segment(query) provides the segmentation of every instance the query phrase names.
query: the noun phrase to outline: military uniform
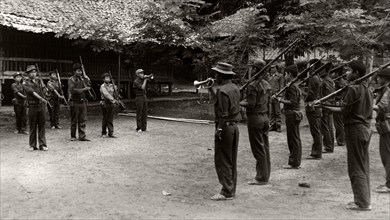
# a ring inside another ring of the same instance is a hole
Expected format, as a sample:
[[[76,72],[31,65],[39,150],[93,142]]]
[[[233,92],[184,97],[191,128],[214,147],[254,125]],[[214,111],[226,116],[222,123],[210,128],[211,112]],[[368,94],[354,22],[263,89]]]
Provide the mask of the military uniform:
[[[271,88],[270,84],[266,80],[262,79],[261,81],[257,80],[254,81],[249,84],[247,90],[247,104],[246,109],[248,121],[247,124],[250,143],[252,152],[256,160],[256,173],[255,180],[262,183],[266,183],[269,181],[271,169],[268,134],[269,128],[269,117],[268,119]]]
[[[335,130],[336,136],[336,141],[339,146],[344,146],[345,144],[345,134],[344,129],[343,114],[339,112],[333,112],[333,117]],[[335,90],[341,89],[342,88],[348,84],[341,78],[335,82]],[[339,95],[335,97],[335,102],[336,106],[340,106],[341,104],[342,99],[342,95]]]
[[[61,95],[61,89],[58,80],[54,79],[50,79],[47,83],[48,93],[48,99],[51,106],[52,107],[48,106],[48,107],[50,118],[50,123],[52,128],[60,128],[59,125],[59,119],[60,105],[61,99],[56,95],[54,91],[57,91],[59,95],[60,93]]]
[[[270,130],[280,131],[282,122],[281,115],[280,102],[276,99],[272,99],[270,105]],[[271,87],[271,95],[272,95],[279,91],[283,88],[284,84],[284,80],[282,74],[275,72],[274,74],[270,74],[267,81],[268,81]]]
[[[138,77],[134,80],[133,84],[133,88],[137,89],[136,90],[136,96],[135,100],[136,104],[136,116],[137,126],[136,130],[139,131],[139,130],[146,131],[147,127],[147,113],[148,107],[147,103],[146,90],[142,89],[142,86],[145,79],[142,79]]]
[[[291,84],[286,90],[285,95],[285,99],[291,102],[291,104],[284,103],[284,111],[286,123],[287,138],[288,146],[290,153],[288,163],[292,168],[299,168],[301,164],[302,148],[299,125],[303,117],[303,115],[300,109],[300,104],[301,92],[299,88],[296,84]]]
[[[68,93],[70,98],[69,103],[71,115],[71,136],[72,140],[76,140],[76,130],[78,127],[79,140],[86,140],[86,127],[87,113],[87,109],[86,104],[87,106],[86,92],[79,90],[84,88],[90,84],[89,80],[78,76],[74,75],[68,79]],[[83,80],[87,81],[84,84]]]
[[[24,88],[27,94],[27,98],[29,109],[28,114],[30,129],[29,143],[30,149],[37,150],[37,132],[38,134],[38,139],[39,149],[43,150],[47,148],[45,134],[45,130],[46,114],[45,110],[46,108],[46,104],[33,95],[34,92],[41,96],[43,99],[44,95],[43,87],[44,89],[44,84],[42,84],[40,80],[36,79],[27,79]]]
[[[343,100],[345,107],[343,107],[344,126],[346,138],[347,152],[348,171],[354,196],[354,203],[359,207],[370,207],[370,187],[369,164],[369,146],[371,135],[370,124],[372,116],[373,96],[366,83],[363,83],[359,85],[352,85],[348,87],[344,95]]]
[[[11,87],[14,95],[14,99],[12,101],[14,105],[14,109],[16,121],[16,131],[19,133],[27,133],[26,129],[27,127],[27,111],[26,98],[20,96],[18,93],[25,95],[24,87],[23,87],[22,83],[18,82],[16,82],[11,85]]]
[[[320,91],[321,81],[318,75],[311,75],[308,80],[307,85],[308,83],[308,93],[305,99],[306,105],[306,115],[308,119],[311,134],[313,138],[312,150],[310,156],[306,159],[318,159],[322,157],[322,138],[320,130],[321,128],[321,108],[314,108],[309,104],[320,97]]]
[[[322,110],[321,123],[321,132],[323,137],[323,141],[324,151],[330,153],[334,151],[334,141],[333,120],[333,115],[331,111],[323,108]],[[322,79],[321,88],[321,96],[325,96],[335,91],[335,84],[333,80],[328,76],[326,76]],[[333,100],[329,100],[332,104],[333,104]]]
[[[109,83],[103,83],[100,88],[101,98],[102,102],[101,103],[103,116],[102,123],[102,135],[107,135],[107,128],[109,137],[113,137],[114,128],[113,124],[114,112],[114,108],[116,101],[114,97],[114,93],[115,89],[113,84]]]

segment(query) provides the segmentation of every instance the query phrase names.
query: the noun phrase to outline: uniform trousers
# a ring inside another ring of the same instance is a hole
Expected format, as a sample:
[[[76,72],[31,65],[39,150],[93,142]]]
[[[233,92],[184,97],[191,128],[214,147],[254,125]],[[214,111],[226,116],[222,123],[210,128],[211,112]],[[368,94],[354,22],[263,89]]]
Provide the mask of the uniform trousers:
[[[286,123],[287,139],[287,141],[290,154],[289,156],[288,165],[292,166],[293,167],[298,167],[301,165],[302,147],[300,136],[300,131],[299,126],[302,119],[301,117],[297,115],[299,111],[287,110],[285,112]]]
[[[389,189],[390,187],[390,133],[387,133],[380,135],[380,144],[379,148],[380,152],[381,160],[385,169],[386,177],[386,185]]]
[[[107,128],[108,130],[108,135],[111,136],[113,135],[114,129],[113,123],[114,113],[114,105],[113,103],[105,102],[102,106],[102,112],[103,116],[102,121],[102,135],[106,135],[107,133]]]
[[[316,107],[315,111],[307,111],[306,109],[306,114],[309,124],[310,130],[313,140],[312,148],[311,152],[311,156],[318,158],[322,158],[322,138],[320,128],[321,130],[321,109]]]
[[[348,173],[350,178],[352,189],[354,196],[354,202],[360,207],[367,207],[371,204],[370,195],[370,186],[369,163],[369,146],[371,135],[371,131],[369,125],[359,124],[354,124],[352,125],[345,125],[345,130],[347,150],[347,155]]]
[[[148,107],[147,103],[147,99],[145,95],[141,96],[137,96],[135,100],[136,104],[136,112],[137,130],[142,129],[140,130],[145,131],[147,128],[147,111]]]
[[[70,105],[71,119],[71,136],[72,138],[76,138],[76,129],[78,129],[79,138],[83,140],[86,136],[85,131],[86,133],[86,122],[87,118],[86,103],[85,101],[71,101]]]
[[[270,119],[270,130],[276,129],[280,129],[281,127],[282,122],[281,115],[280,103],[278,100],[274,99],[272,99],[271,104]]]
[[[49,105],[48,108],[50,119],[50,121],[51,127],[55,126],[55,127],[59,126],[59,119],[60,105],[60,101],[58,99],[54,98],[49,100],[51,107]]]
[[[343,114],[338,112],[334,112],[333,114],[334,124],[336,136],[336,140],[338,145],[345,145],[345,134],[344,129]]]
[[[26,131],[27,129],[27,107],[24,103],[22,104],[18,104],[14,105],[14,109],[16,121],[16,130],[19,131]]]
[[[215,153],[214,157],[215,165],[216,170],[219,181],[222,186],[220,193],[226,197],[234,197],[236,192],[237,172],[237,159],[239,136],[239,132],[238,128],[236,124],[232,125],[228,125],[223,128],[221,135],[221,139],[215,138],[214,143],[215,149]]]
[[[255,180],[263,182],[268,182],[270,177],[271,168],[269,148],[269,141],[268,137],[269,125],[269,121],[267,113],[247,113],[248,122],[247,123],[249,139],[251,147],[252,153],[256,160],[256,173]]]
[[[322,111],[321,122],[321,132],[323,139],[324,150],[328,152],[333,152],[334,150],[334,144],[333,125],[333,117],[331,112],[323,109]]]
[[[46,147],[45,128],[46,117],[45,106],[42,102],[38,104],[30,104],[28,114],[30,130],[29,137],[29,146],[35,149],[37,149],[37,132],[38,134],[38,138],[39,148],[41,149],[44,147]]]

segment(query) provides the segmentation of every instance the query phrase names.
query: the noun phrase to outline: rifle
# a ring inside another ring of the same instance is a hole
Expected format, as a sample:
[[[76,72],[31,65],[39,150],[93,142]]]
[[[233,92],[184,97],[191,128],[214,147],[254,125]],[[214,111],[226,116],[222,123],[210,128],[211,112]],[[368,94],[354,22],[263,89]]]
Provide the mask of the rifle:
[[[60,93],[63,98],[64,104],[67,105],[68,103],[64,96],[64,93],[62,89],[62,85],[60,77],[58,70],[57,68],[56,71],[57,78],[59,85],[60,89]]]
[[[347,74],[343,74],[333,79],[333,81],[336,81],[347,76]]]
[[[86,87],[87,87],[84,81],[85,78],[86,79],[90,80],[89,79],[89,78],[86,74],[86,73],[82,60],[81,56],[79,56],[79,58],[82,70],[83,75],[83,79],[84,78],[83,80],[82,78],[83,86]],[[89,89],[88,92],[89,96],[94,100],[96,100],[96,95],[92,89]]]
[[[48,91],[48,90],[43,81],[42,76],[37,63],[35,65],[38,73],[38,77],[40,81],[39,86],[40,92],[41,90],[42,97],[46,102],[49,107],[52,108],[52,106],[48,100],[47,99],[46,95]]]
[[[319,62],[326,56],[324,54],[320,59],[315,62],[308,67],[297,75],[290,83],[280,90],[276,93],[273,95],[276,97],[280,96],[290,85],[298,81],[301,77],[305,75]]]
[[[315,75],[323,70],[328,64],[329,63],[326,63],[324,64],[317,69],[311,74],[299,83],[298,86],[302,85],[302,84],[308,80],[311,75]]]
[[[116,99],[118,103],[118,104],[121,108],[122,110],[126,110],[127,108],[125,104],[119,99],[120,97],[119,93],[116,86],[115,85],[115,81],[112,76],[110,70],[109,72],[110,78],[113,84],[114,92],[114,99],[116,95],[117,98],[118,99]]]
[[[277,60],[285,53],[290,49],[291,49],[293,45],[295,45],[298,41],[298,39],[297,39],[292,43],[280,53],[280,54],[267,64],[258,72],[249,79],[244,85],[240,87],[240,91],[244,90],[249,84],[253,81],[269,67],[270,67],[272,63],[273,63]],[[262,78],[260,80],[264,78],[265,77],[265,73]]]
[[[389,62],[385,64],[376,69],[369,73],[349,83],[345,86],[339,89],[332,93],[317,100],[313,101],[312,105],[317,105],[341,93],[346,90],[349,86],[361,83],[362,82],[370,77],[371,77],[379,71],[389,66],[390,66],[390,62]]]

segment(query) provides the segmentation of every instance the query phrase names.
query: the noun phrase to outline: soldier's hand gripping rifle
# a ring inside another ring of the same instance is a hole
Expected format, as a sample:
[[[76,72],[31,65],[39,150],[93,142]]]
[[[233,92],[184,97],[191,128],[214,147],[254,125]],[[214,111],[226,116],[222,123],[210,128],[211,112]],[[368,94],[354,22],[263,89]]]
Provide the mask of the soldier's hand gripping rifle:
[[[88,87],[87,86],[84,80],[87,79],[90,84],[90,79],[87,75],[83,64],[81,56],[79,56],[79,58],[81,66],[83,77],[83,81],[82,79],[83,85],[84,87]],[[88,91],[88,95],[94,100],[96,100],[96,95],[94,91],[92,90],[94,89],[89,89]],[[88,86],[90,86],[89,84]]]
[[[377,72],[389,66],[390,66],[390,62],[389,62],[385,64],[376,69],[369,73],[349,83],[345,86],[328,95],[321,98],[317,100],[313,101],[314,102],[310,105],[316,106],[329,99],[333,98],[333,97],[338,95],[344,91],[350,86],[353,85],[358,84],[375,75],[376,73]]]
[[[60,91],[60,95],[61,95],[65,105],[69,104],[68,103],[64,95],[64,93],[62,87],[61,79],[57,68],[56,70],[57,80],[58,80]]]
[[[126,105],[120,100],[120,95],[118,91],[116,86],[115,85],[115,81],[111,74],[110,70],[109,72],[110,78],[112,82],[114,90],[114,97],[116,100],[122,111],[127,109]]]
[[[266,70],[277,60],[284,54],[294,46],[298,41],[298,39],[297,39],[286,48],[275,58],[270,62],[264,66],[261,70],[252,76],[244,85],[240,87],[240,91],[244,90],[249,84],[253,81],[261,74]],[[265,74],[264,74],[261,79],[265,78]]]
[[[37,70],[39,81],[40,79],[39,88],[41,92],[42,96],[42,97],[45,101],[47,105],[51,108],[52,108],[52,106],[48,100],[47,97],[48,90],[43,81],[42,76],[37,63],[35,65]]]
[[[296,77],[283,88],[276,93],[275,92],[274,97],[278,97],[279,96],[292,84],[296,82],[301,78],[307,74],[313,67],[325,57],[325,55],[323,55],[320,59],[315,62],[308,67],[297,75]]]

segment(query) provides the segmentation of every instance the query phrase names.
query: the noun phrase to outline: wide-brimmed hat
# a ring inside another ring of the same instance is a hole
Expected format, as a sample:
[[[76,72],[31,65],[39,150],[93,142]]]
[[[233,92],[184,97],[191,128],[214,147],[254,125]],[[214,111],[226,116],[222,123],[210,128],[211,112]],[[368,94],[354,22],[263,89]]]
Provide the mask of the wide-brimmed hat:
[[[13,74],[13,78],[16,78],[18,76],[24,77],[23,76],[22,72],[16,72]]]
[[[37,69],[35,65],[28,65],[26,69],[27,74],[28,73],[34,70],[38,70]]]
[[[247,65],[252,66],[254,66],[261,69],[262,68],[266,65],[266,62],[264,60],[260,59],[256,59],[254,60],[249,64]]]
[[[110,74],[107,72],[103,73],[101,76],[103,79],[108,76],[109,77],[111,78]]]
[[[144,70],[142,69],[137,69],[136,71],[136,75],[137,74],[144,72]]]
[[[378,74],[378,76],[387,77],[385,78],[390,78],[390,68],[385,68],[381,70]]]
[[[216,66],[212,68],[211,69],[223,74],[234,75],[236,74],[232,71],[233,67],[231,64],[222,62],[218,62]]]

